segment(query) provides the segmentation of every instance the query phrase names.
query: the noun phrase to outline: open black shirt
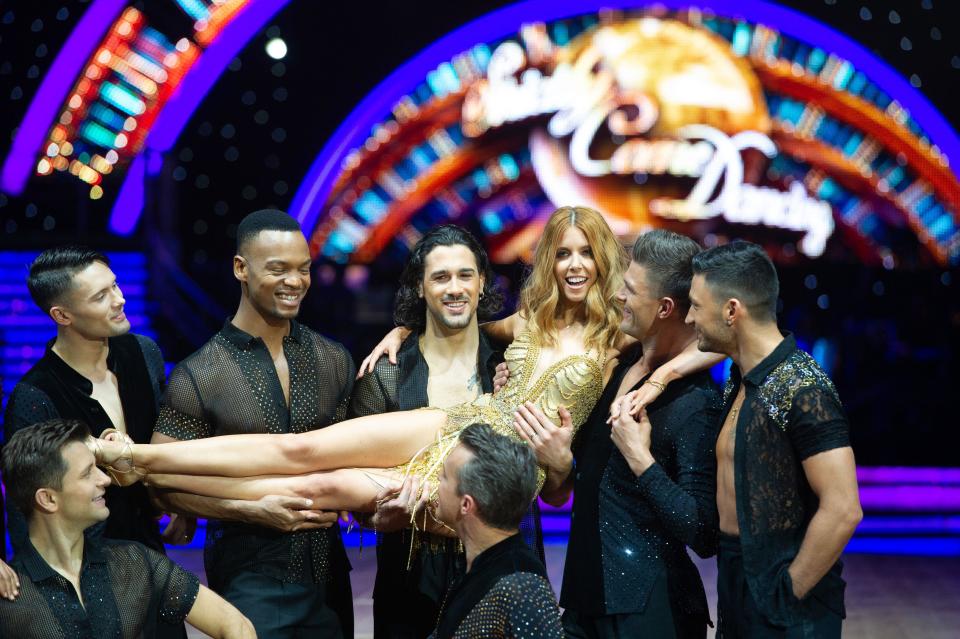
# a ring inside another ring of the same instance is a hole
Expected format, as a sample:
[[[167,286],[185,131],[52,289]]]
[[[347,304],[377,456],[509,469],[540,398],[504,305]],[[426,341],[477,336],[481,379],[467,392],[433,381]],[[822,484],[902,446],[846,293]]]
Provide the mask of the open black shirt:
[[[416,533],[418,548],[408,571],[407,567],[412,531],[379,534],[377,551],[378,569],[373,593],[374,597],[390,597],[404,589],[415,589],[438,604],[449,582],[464,573],[465,561],[459,540],[436,535]],[[403,343],[398,353],[396,365],[391,364],[385,355],[379,359],[372,374],[367,374],[356,382],[350,406],[350,417],[429,407],[428,391],[429,367],[419,347],[420,331],[413,331]],[[477,369],[482,393],[492,392],[496,366],[503,356],[492,347],[481,329],[477,357]],[[538,505],[535,500],[521,524],[521,534],[543,561],[543,544]]]
[[[591,616],[642,613],[659,574],[665,569],[674,615],[695,616],[706,624],[710,619],[702,581],[685,548],[689,546],[705,558],[716,552],[718,518],[716,508],[716,460],[714,450],[720,397],[707,372],[686,377],[671,383],[647,409],[652,426],[651,452],[656,462],[638,478],[611,439],[611,426],[605,422],[624,376],[640,355],[639,350],[624,354],[586,424],[580,429],[573,447],[575,462],[573,513],[561,594],[561,606]]]
[[[47,564],[27,538],[11,563],[20,580],[20,593],[14,601],[0,598],[0,637],[24,639],[132,639],[155,636],[159,624],[174,626],[182,623],[194,604],[199,590],[199,581],[161,554],[134,542],[99,540],[94,536],[87,536],[80,578],[81,602],[73,585]]]
[[[155,431],[180,440],[244,433],[300,433],[324,427],[344,418],[356,369],[345,347],[292,320],[289,334],[283,338],[283,350],[288,363],[290,380],[290,401],[288,407],[273,360],[263,340],[241,330],[228,321],[212,339],[178,365],[172,373]],[[240,571],[251,570],[291,583],[325,583],[332,567],[349,569],[338,526],[320,530],[288,533],[243,523],[208,520],[204,566],[212,588],[219,591]]]
[[[724,391],[724,406],[720,420],[725,418],[743,383],[745,390],[745,399],[736,424],[734,465],[737,517],[747,583],[759,608],[774,624],[791,625],[800,619],[801,608],[807,604],[795,598],[787,569],[797,554],[809,523],[819,503],[806,478],[801,462],[811,456],[833,449],[850,446],[849,425],[833,383],[810,355],[798,349],[794,337],[788,333],[779,345],[744,377],[735,365]],[[845,584],[841,577],[842,563],[838,561],[807,596],[816,598],[841,616],[845,614],[843,600]]]
[[[92,383],[64,362],[51,348],[51,341],[45,354],[20,380],[11,394],[5,413],[5,442],[17,431],[34,424],[54,418],[75,419],[86,423],[95,437],[114,425],[98,401],[92,397]],[[138,443],[148,443],[152,435],[164,386],[164,367],[162,355],[156,343],[144,336],[129,333],[108,339],[107,367],[116,376],[127,434]],[[109,486],[105,498],[111,514],[105,523],[89,529],[87,535],[102,533],[107,538],[139,541],[162,553],[163,547],[155,518],[158,514],[151,502],[144,484],[138,483],[128,487]],[[18,551],[27,538],[26,521],[14,504],[7,503],[9,533],[14,551]]]

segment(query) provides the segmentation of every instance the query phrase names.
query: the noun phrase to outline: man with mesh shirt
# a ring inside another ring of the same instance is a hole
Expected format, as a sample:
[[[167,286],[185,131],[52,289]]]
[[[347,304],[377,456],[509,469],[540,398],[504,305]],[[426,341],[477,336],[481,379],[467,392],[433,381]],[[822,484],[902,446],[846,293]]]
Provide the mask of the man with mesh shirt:
[[[486,252],[472,234],[459,226],[445,225],[433,228],[416,243],[401,275],[394,313],[396,324],[412,329],[392,363],[386,355],[373,362],[373,370],[356,381],[350,409],[351,417],[431,406],[446,407],[469,401],[493,389],[492,376],[500,357],[478,326],[478,319],[489,319],[501,308],[501,295],[495,283]],[[365,524],[378,529],[377,572],[374,589],[374,635],[376,639],[424,639],[435,629],[440,602],[447,585],[464,573],[464,557],[458,539],[407,530],[418,489],[417,478],[412,478],[398,493],[384,494],[377,513]],[[539,519],[535,503],[520,526],[525,540],[542,555],[542,539],[539,529]]]
[[[26,284],[34,302],[55,323],[57,332],[44,354],[16,384],[6,408],[4,427],[7,441],[19,430],[47,419],[60,418],[81,420],[98,436],[106,429],[117,428],[139,443],[150,441],[165,383],[163,354],[151,338],[130,332],[131,325],[125,313],[125,299],[106,255],[77,245],[46,249],[31,263]],[[175,515],[161,536],[157,524],[158,513],[144,486],[111,487],[106,490],[110,516],[90,532],[110,538],[137,541],[163,554],[163,543],[186,543],[193,531],[193,522]],[[7,504],[12,549],[17,553],[26,541],[28,525],[14,504]],[[172,639],[186,636],[184,627],[161,626],[161,636]]]
[[[0,600],[0,636],[27,639],[84,639],[90,637],[154,637],[163,628],[180,628],[184,619],[213,638],[252,639],[256,636],[252,625],[240,612],[164,556],[136,542],[107,540],[99,536],[85,536],[83,531],[109,517],[104,493],[111,480],[96,467],[93,452],[85,445],[91,431],[81,421],[53,419],[17,431],[4,448],[2,464],[3,477],[9,487],[8,495],[28,521],[28,535],[12,564],[21,583],[21,593],[13,600]]]
[[[798,349],[793,334],[782,334],[775,321],[779,282],[774,264],[759,246],[741,240],[707,250],[694,258],[688,320],[696,329],[699,350],[728,354],[734,363],[724,394],[721,427],[716,446],[720,540],[718,558],[718,636],[727,639],[738,637],[840,637],[845,614],[841,554],[862,517],[847,420],[833,383],[808,354]]]
[[[237,312],[211,340],[177,366],[171,375],[153,440],[158,442],[245,433],[295,433],[318,429],[344,418],[356,369],[346,349],[294,320],[309,287],[311,260],[308,245],[296,221],[281,210],[260,210],[245,217],[238,226],[233,271],[242,288]],[[297,512],[296,499],[278,497],[279,517],[294,521],[290,534],[262,526],[260,517],[250,520],[229,501],[169,493],[157,496],[173,511],[210,517],[204,559],[209,584],[250,618],[261,637],[353,637],[352,597],[347,560],[338,527],[329,527],[337,515],[312,511],[305,502]]]

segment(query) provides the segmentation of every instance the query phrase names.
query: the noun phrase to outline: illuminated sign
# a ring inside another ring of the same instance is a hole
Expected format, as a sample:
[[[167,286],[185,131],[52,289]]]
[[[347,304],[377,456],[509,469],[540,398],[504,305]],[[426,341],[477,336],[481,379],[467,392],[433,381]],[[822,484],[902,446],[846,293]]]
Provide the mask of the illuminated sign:
[[[733,63],[724,69],[733,82],[725,83],[715,80],[706,64],[686,63],[679,73],[658,78],[654,84],[658,91],[657,100],[648,91],[620,90],[616,68],[601,66],[610,48],[616,51],[621,67],[633,47],[650,60],[641,60],[627,71],[650,76],[655,59],[648,53],[655,45],[657,58],[671,58],[675,53],[670,47],[687,46],[692,38],[700,51],[719,59],[731,55],[709,36],[674,21],[645,18],[636,21],[601,28],[589,35],[590,41],[572,62],[560,61],[549,75],[529,66],[527,53],[518,42],[505,42],[494,50],[485,77],[471,86],[464,97],[462,125],[465,135],[477,137],[504,124],[542,115],[551,115],[546,128],[556,139],[570,136],[569,161],[580,176],[597,177],[609,175],[666,175],[698,178],[687,199],[656,198],[648,203],[651,213],[680,220],[707,219],[721,215],[729,222],[775,226],[805,233],[798,247],[811,258],[821,255],[834,228],[831,205],[808,195],[803,186],[795,182],[785,191],[743,183],[742,151],[753,148],[772,158],[778,153],[775,144],[763,132],[746,130],[730,136],[711,126],[691,124],[677,129],[676,136],[650,140],[631,138],[615,146],[606,159],[592,158],[591,149],[601,128],[619,138],[647,135],[660,119],[659,101],[672,98],[677,102],[750,114],[754,106],[749,86],[758,84],[755,79],[741,80]],[[537,37],[537,56],[542,66],[546,57],[563,58],[564,50]],[[590,202],[602,211],[602,203]]]
[[[325,145],[297,190],[289,210],[301,221],[315,253],[339,261],[401,260],[426,229],[441,221],[467,224],[480,231],[495,262],[529,258],[547,213],[557,205],[582,204],[599,208],[626,242],[643,229],[666,226],[712,245],[739,236],[761,243],[778,262],[810,257],[887,266],[960,263],[960,184],[949,163],[960,156],[960,139],[941,115],[905,79],[857,43],[801,13],[760,0],[704,0],[695,7],[678,0],[665,0],[645,8],[642,2],[531,0],[494,12],[442,38],[391,74],[359,104]]]

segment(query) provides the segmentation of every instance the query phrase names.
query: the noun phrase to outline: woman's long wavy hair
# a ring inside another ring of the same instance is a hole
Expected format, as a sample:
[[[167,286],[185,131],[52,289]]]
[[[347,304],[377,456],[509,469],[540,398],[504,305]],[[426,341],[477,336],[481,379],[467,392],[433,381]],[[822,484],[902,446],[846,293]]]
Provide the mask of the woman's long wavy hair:
[[[557,337],[556,314],[561,302],[561,292],[554,271],[558,246],[565,231],[574,226],[583,233],[589,243],[596,266],[597,276],[584,301],[583,316],[586,322],[585,347],[605,350],[614,346],[620,336],[621,306],[616,295],[622,283],[626,260],[624,249],[600,213],[589,207],[560,207],[553,213],[543,229],[542,237],[535,251],[532,269],[521,290],[520,313],[536,329],[543,345],[553,345]]]
[[[426,303],[420,295],[420,288],[423,281],[426,258],[433,249],[439,246],[450,246],[463,245],[471,251],[476,259],[478,274],[484,278],[484,284],[476,313],[479,321],[491,319],[502,309],[503,297],[491,268],[487,254],[477,239],[467,229],[451,224],[447,224],[431,228],[414,246],[401,274],[399,288],[396,294],[394,308],[394,320],[397,325],[423,332],[426,324]]]

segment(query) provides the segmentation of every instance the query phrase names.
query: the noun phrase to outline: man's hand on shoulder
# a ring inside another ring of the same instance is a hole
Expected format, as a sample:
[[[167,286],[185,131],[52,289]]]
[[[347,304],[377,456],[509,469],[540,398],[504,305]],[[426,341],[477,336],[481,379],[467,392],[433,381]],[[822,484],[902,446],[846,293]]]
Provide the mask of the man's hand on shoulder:
[[[312,510],[312,501],[305,498],[276,495],[267,495],[256,501],[234,501],[238,519],[245,522],[286,532],[292,532],[328,528],[337,523],[339,513],[332,511]]]

